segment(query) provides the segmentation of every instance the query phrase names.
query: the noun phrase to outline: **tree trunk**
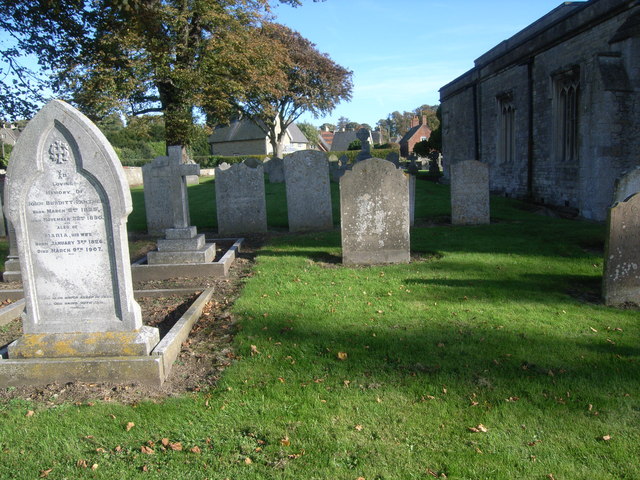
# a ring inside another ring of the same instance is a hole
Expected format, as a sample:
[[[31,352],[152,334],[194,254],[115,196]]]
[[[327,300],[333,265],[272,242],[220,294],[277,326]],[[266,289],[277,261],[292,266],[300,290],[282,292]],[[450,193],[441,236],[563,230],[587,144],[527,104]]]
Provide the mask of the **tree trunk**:
[[[188,146],[192,143],[192,136],[194,128],[193,121],[192,105],[184,98],[176,87],[167,83],[163,83],[158,85],[165,123],[165,138],[167,147],[175,145]]]

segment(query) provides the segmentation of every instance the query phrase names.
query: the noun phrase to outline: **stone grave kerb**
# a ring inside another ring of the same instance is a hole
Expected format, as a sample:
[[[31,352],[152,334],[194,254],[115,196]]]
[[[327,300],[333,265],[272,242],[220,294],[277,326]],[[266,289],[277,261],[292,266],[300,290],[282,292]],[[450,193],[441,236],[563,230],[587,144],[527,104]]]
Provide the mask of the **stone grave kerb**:
[[[94,355],[102,348],[115,354],[124,355],[150,351],[158,337],[157,330],[142,326],[140,307],[134,298],[130,264],[126,223],[132,208],[131,194],[120,162],[114,150],[99,129],[76,109],[62,101],[54,100],[46,105],[27,125],[14,149],[8,170],[5,194],[7,215],[15,228],[26,306],[23,322],[23,338],[31,334],[33,338],[25,340],[26,357],[34,347],[29,342],[43,342],[44,356]],[[145,339],[140,339],[138,333],[145,329]],[[133,348],[133,343],[144,344],[141,348]]]

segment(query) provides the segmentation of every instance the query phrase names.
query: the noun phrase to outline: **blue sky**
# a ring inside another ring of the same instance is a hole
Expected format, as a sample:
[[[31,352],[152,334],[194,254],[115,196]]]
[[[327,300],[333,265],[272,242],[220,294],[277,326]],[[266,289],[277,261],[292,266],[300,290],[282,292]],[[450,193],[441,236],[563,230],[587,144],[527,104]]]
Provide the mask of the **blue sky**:
[[[378,120],[397,110],[401,112],[412,110],[423,104],[439,104],[438,89],[473,67],[474,59],[560,5],[562,0],[327,0],[315,3],[310,0],[303,0],[303,5],[295,8],[283,4],[275,8],[276,21],[292,28],[314,43],[319,51],[326,53],[337,63],[353,71],[353,99],[347,103],[343,102],[327,117],[316,119],[306,114],[298,121],[307,121],[317,126],[326,122],[335,124],[340,116],[374,126]]]

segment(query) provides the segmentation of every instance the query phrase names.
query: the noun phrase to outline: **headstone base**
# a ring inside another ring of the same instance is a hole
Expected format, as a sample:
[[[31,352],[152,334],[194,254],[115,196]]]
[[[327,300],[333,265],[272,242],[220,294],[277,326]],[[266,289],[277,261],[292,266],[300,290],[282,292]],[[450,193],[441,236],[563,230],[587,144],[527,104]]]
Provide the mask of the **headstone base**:
[[[387,264],[393,264],[410,263],[410,254],[405,250],[383,250],[385,251],[369,252],[364,251],[356,252],[343,252],[343,264],[348,265],[364,265]]]
[[[197,234],[197,230],[195,226],[191,226],[184,228],[174,228],[166,230],[166,238],[158,240],[158,250],[147,253],[147,263],[150,265],[173,264],[188,264],[209,263],[214,260],[216,251],[214,243],[206,243],[204,234]]]
[[[143,326],[139,331],[115,332],[59,333],[25,334],[8,346],[9,359],[44,358],[86,357],[141,356],[148,355],[159,342],[159,332],[157,328]]]
[[[3,282],[19,282],[22,280],[19,259],[10,257],[7,257],[7,260],[5,262],[5,270],[3,274]]]

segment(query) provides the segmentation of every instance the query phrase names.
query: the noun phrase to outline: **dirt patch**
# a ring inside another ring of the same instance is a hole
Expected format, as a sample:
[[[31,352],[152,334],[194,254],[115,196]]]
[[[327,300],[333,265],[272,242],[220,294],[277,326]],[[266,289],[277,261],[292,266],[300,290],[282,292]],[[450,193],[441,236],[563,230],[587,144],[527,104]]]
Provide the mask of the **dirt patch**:
[[[227,278],[202,278],[198,279],[176,278],[164,281],[137,282],[134,286],[135,290],[191,288],[198,293],[209,287],[214,287],[214,293],[181,349],[168,378],[161,387],[152,387],[136,384],[85,383],[74,382],[36,387],[12,387],[0,389],[0,402],[14,398],[27,399],[48,405],[64,403],[84,403],[98,400],[125,403],[136,403],[143,400],[160,401],[164,398],[202,390],[215,384],[221,373],[236,358],[231,345],[235,329],[235,320],[230,310],[242,289],[245,279],[251,275],[256,249],[262,244],[263,238],[248,238],[243,244],[242,249],[231,267]],[[188,308],[197,295],[187,294],[162,297],[147,297],[138,299],[142,312],[144,325],[157,326],[162,334],[169,330]],[[0,347],[21,336],[21,322],[16,320],[0,328]]]

